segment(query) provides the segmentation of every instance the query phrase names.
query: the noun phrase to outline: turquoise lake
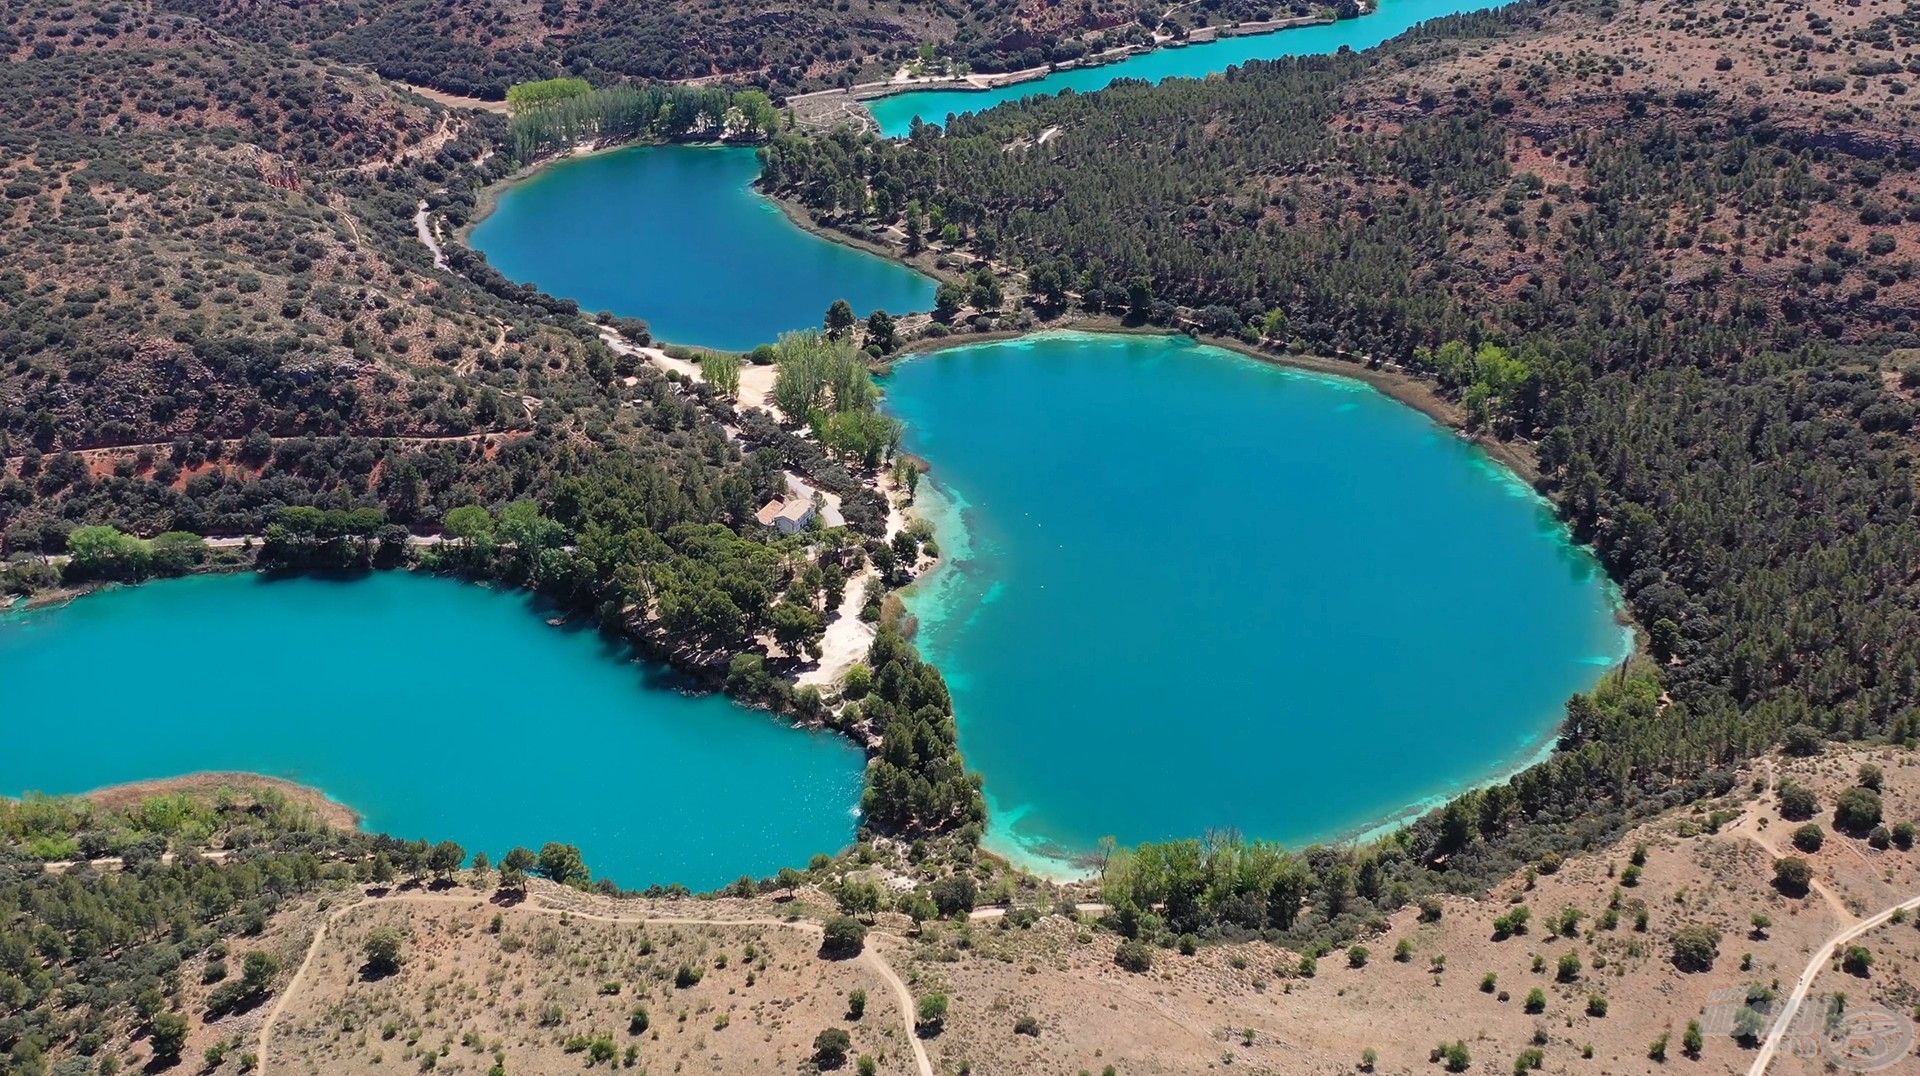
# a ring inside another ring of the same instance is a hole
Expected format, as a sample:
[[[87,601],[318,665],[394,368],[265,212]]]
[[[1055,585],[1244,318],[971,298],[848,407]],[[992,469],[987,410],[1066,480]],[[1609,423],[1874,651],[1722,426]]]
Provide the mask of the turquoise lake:
[[[110,784],[212,770],[258,771],[318,787],[362,813],[366,829],[406,838],[453,839],[498,861],[509,847],[557,840],[578,845],[594,874],[633,888],[679,882],[698,890],[724,886],[744,873],[762,877],[851,843],[864,773],[864,756],[841,735],[797,730],[717,696],[687,697],[663,668],[628,660],[626,648],[589,629],[553,628],[528,596],[422,575],[384,571],[352,581],[224,575],[165,581],[90,596],[63,607],[0,618],[0,677],[6,696],[5,751],[0,751],[0,794],[81,792]]]
[[[777,206],[751,188],[760,171],[756,149],[740,147],[639,146],[555,162],[503,191],[493,211],[474,228],[470,243],[507,277],[577,301],[584,310],[644,318],[660,341],[738,351],[772,341],[783,331],[820,326],[832,302],[845,298],[862,317],[878,308],[897,313],[931,310],[936,281],[895,262],[820,238],[792,224]]]
[[[976,113],[1009,101],[1070,90],[1083,93],[1101,89],[1122,78],[1157,83],[1169,78],[1202,77],[1251,61],[1333,53],[1343,48],[1362,50],[1376,46],[1422,22],[1443,16],[1489,9],[1501,5],[1480,0],[1379,0],[1376,12],[1353,19],[1261,34],[1225,37],[1208,43],[1157,49],[1108,64],[1059,71],[1042,78],[985,91],[926,90],[894,95],[865,101],[887,137],[904,137],[910,132],[913,120],[944,124],[948,116]]]
[[[1015,342],[961,347],[901,362],[887,381],[886,409],[906,422],[906,448],[932,461],[932,508],[948,563],[908,593],[922,648],[951,682],[968,765],[984,774],[992,812],[990,846],[1033,864],[1093,848],[1107,834],[1125,843],[1190,836],[1223,827],[1296,845],[1362,832],[1419,805],[1497,777],[1547,750],[1569,694],[1590,688],[1631,644],[1602,571],[1526,484],[1445,428],[1361,382],[1284,369],[1179,338],[1054,333]]]

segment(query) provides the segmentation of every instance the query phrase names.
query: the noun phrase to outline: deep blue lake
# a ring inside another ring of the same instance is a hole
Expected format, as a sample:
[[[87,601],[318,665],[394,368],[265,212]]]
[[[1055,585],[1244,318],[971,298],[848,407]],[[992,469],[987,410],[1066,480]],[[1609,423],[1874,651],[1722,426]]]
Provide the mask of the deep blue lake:
[[[746,874],[766,876],[852,842],[864,770],[862,753],[839,734],[800,731],[717,696],[688,697],[664,669],[630,660],[624,647],[591,630],[549,627],[527,596],[414,573],[380,572],[351,582],[225,574],[156,582],[85,597],[64,607],[0,618],[0,683],[7,685],[0,794],[81,792],[111,784],[204,771],[253,771],[312,785],[361,812],[365,828],[405,838],[453,839],[498,861],[510,847],[556,840],[578,845],[593,873],[633,888],[676,882],[710,890]]]
[[[940,544],[950,561],[908,593],[922,648],[950,679],[968,763],[985,775],[992,809],[990,846],[1029,862],[1092,849],[1108,834],[1125,844],[1229,829],[1298,845],[1355,833],[1529,762],[1549,746],[1568,695],[1590,688],[1629,645],[1604,574],[1527,485],[1450,431],[1363,383],[1273,366],[1181,338],[1055,333],[1013,342],[955,348],[901,362],[887,382],[886,408],[907,423],[906,447],[930,460]]]
[[[555,162],[502,192],[495,209],[474,228],[470,243],[507,277],[577,301],[586,312],[607,311],[648,320],[656,338],[669,342],[740,351],[775,340],[783,331],[820,326],[831,303],[846,298],[861,317],[878,308],[897,313],[931,310],[936,281],[895,262],[820,238],[792,224],[775,204],[751,188],[759,173],[757,151],[748,147],[637,146]]]

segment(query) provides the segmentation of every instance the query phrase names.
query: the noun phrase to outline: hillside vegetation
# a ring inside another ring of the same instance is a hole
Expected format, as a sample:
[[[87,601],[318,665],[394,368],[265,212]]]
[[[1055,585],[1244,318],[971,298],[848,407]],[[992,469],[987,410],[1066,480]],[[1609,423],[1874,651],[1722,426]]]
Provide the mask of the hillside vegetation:
[[[1150,40],[1153,29],[1169,33],[1212,23],[1304,16],[1317,8],[1304,0],[1210,0],[1172,5],[1144,0],[1077,0],[1056,4],[1019,0],[913,0],[759,4],[728,0],[477,0],[452,5],[424,0],[350,0],[321,4],[277,0],[164,0],[164,9],[201,18],[222,31],[267,45],[303,47],[344,62],[369,66],[387,78],[498,100],[512,83],[569,74],[604,82],[625,78],[673,80],[730,76],[784,92],[888,76],[925,46],[984,71],[1003,71],[1078,58],[1112,45]]]
[[[1025,277],[1024,306],[1008,312],[951,302],[950,328],[980,328],[1090,312],[1205,332],[1248,347],[1344,356],[1433,378],[1480,435],[1526,454],[1582,541],[1592,541],[1649,635],[1653,665],[1570,705],[1558,755],[1508,784],[1464,799],[1416,826],[1410,852],[1452,870],[1499,863],[1505,835],[1583,840],[1621,809],[1722,785],[1725,768],[1803,725],[1833,736],[1913,738],[1920,682],[1911,391],[1920,374],[1900,366],[1920,315],[1920,152],[1912,87],[1913,6],[1760,3],[1725,9],[1652,1],[1625,5],[1564,2],[1442,20],[1373,54],[1254,64],[1223,77],[1019,102],[890,144],[849,134],[781,138],[768,152],[768,182],[831,222]]]
[[[504,119],[455,116],[359,71],[239,44],[149,4],[96,10],[12,0],[5,21],[28,55],[0,68],[10,92],[0,107],[0,212],[0,458],[0,593],[179,574],[206,560],[205,536],[256,544],[261,567],[336,570],[407,564],[538,589],[569,610],[745,699],[822,722],[830,708],[818,687],[796,692],[789,676],[818,651],[825,620],[854,578],[875,621],[886,589],[906,582],[921,559],[919,534],[887,534],[885,500],[855,476],[862,464],[644,360],[645,325],[619,322],[628,342],[566,302],[505,281],[475,254],[449,241],[445,271],[416,233],[421,206],[453,225],[469,219],[476,189],[513,168]],[[873,690],[844,720],[879,755],[866,815],[874,827],[918,837],[977,832],[980,793],[959,762],[945,683],[900,639],[884,632],[870,656]],[[789,473],[840,497],[846,530],[785,538],[753,520],[761,505],[788,492]],[[763,96],[714,90],[673,95],[675,100],[717,100],[767,110]],[[413,554],[414,539],[451,529],[453,542]]]

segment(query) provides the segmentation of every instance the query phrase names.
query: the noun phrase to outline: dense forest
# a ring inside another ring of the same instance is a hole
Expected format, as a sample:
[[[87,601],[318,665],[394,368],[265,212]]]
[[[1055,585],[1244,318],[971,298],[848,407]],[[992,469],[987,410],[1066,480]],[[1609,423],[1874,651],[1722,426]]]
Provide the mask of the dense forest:
[[[624,79],[679,80],[731,75],[781,94],[891,75],[896,67],[919,56],[922,47],[980,70],[1001,71],[1075,59],[1117,44],[1149,40],[1154,30],[1179,36],[1191,27],[1310,14],[1317,4],[1260,0],[1205,0],[1176,7],[1136,0],[1082,0],[1042,7],[1010,0],[920,0],[765,6],[728,0],[678,0],[674,2],[551,0],[536,5],[493,0],[450,5],[430,1],[248,4],[233,0],[164,0],[161,9],[202,19],[222,31],[266,46],[307,46],[326,57],[371,68],[386,78],[497,100],[515,83],[573,74],[601,84]]]
[[[986,71],[1005,71],[1075,60],[1117,45],[1149,42],[1155,32],[1178,37],[1197,27],[1306,16],[1332,6],[1297,0],[1204,0],[1172,6],[1140,0],[1083,0],[1038,6],[1011,0],[913,0],[891,3],[866,0],[836,4],[759,5],[727,0],[677,0],[673,2],[548,0],[536,6],[496,0],[450,5],[431,1],[247,4],[236,0],[163,0],[161,10],[194,17],[237,37],[272,47],[303,46],[331,59],[371,68],[384,77],[459,94],[498,100],[515,83],[565,76],[582,76],[598,84],[640,79],[669,81],[726,76],[782,94],[891,76],[896,68],[927,53]]]
[[[1720,16],[1686,7],[1568,4],[1439,20],[1381,51],[1252,64],[1221,77],[1018,102],[887,142],[842,131],[821,139],[785,135],[768,148],[766,182],[831,222],[1025,277],[1025,312],[974,303],[973,328],[1050,315],[1101,314],[1217,336],[1254,349],[1340,355],[1434,379],[1480,435],[1521,447],[1581,540],[1593,543],[1649,634],[1651,662],[1628,678],[1573,703],[1553,760],[1424,820],[1379,854],[1484,879],[1543,849],[1588,841],[1629,809],[1681,800],[1725,784],[1727,769],[1803,725],[1835,737],[1914,738],[1920,698],[1920,524],[1914,516],[1912,372],[1900,368],[1920,316],[1920,176],[1896,43],[1910,32],[1897,17],[1852,14],[1837,41],[1778,34],[1799,9],[1765,4]],[[1634,46],[1668,19],[1723,58],[1700,65],[1727,74],[1686,89]],[[1738,81],[1772,74],[1763,103],[1743,104]],[[1828,67],[1852,96],[1837,109]],[[961,329],[959,294],[946,314]]]

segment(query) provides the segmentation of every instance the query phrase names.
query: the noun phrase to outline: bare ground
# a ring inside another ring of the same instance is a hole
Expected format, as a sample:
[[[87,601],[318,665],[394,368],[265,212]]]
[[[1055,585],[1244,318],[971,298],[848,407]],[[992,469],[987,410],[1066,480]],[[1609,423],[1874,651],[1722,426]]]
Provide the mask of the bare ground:
[[[1358,966],[1340,949],[1303,974],[1300,954],[1262,942],[1204,945],[1192,957],[1157,949],[1152,971],[1134,975],[1114,965],[1117,937],[1094,924],[1098,905],[1033,921],[985,912],[966,922],[930,923],[918,934],[900,913],[880,913],[862,959],[829,961],[818,953],[818,924],[833,912],[825,895],[803,887],[795,899],[611,899],[537,884],[531,900],[514,906],[473,888],[333,898],[281,914],[258,942],[283,957],[281,985],[264,1010],[197,1028],[188,1056],[219,1040],[257,1044],[269,1011],[275,1024],[261,1067],[277,1073],[488,1072],[501,1051],[507,1073],[571,1072],[587,1067],[593,1039],[607,1037],[622,1068],[632,1046],[635,1072],[811,1072],[815,1036],[842,1027],[880,1073],[915,1073],[907,1002],[890,989],[886,971],[896,972],[912,1000],[945,992],[952,1007],[942,1030],[921,1040],[935,1074],[1105,1073],[1355,1073],[1370,1049],[1378,1073],[1440,1073],[1430,1054],[1439,1043],[1464,1042],[1476,1073],[1504,1073],[1533,1048],[1544,1072],[1746,1074],[1760,1054],[1714,1026],[1725,997],[1756,987],[1787,995],[1825,945],[1879,911],[1920,895],[1920,851],[1882,850],[1831,828],[1832,803],[1868,759],[1886,770],[1885,813],[1889,823],[1920,814],[1920,755],[1882,748],[1809,760],[1767,759],[1726,799],[1663,815],[1596,853],[1505,881],[1479,898],[1448,897],[1434,922],[1411,906],[1392,916]],[[1816,964],[1811,997],[1845,993],[1856,1010],[1873,1003],[1904,1020],[1920,1001],[1920,930],[1903,914],[1853,939],[1873,954],[1865,975]],[[1788,775],[1817,791],[1828,840],[1810,859],[1818,884],[1802,896],[1773,887],[1773,862],[1800,823],[1781,820],[1770,788]],[[366,938],[380,924],[405,934],[405,965],[387,978],[366,973]],[[1673,933],[1697,924],[1720,932],[1711,967],[1684,971],[1673,960]],[[1796,1056],[1791,1036],[1769,1072],[1826,1072],[1824,1058]],[[1497,937],[1493,919],[1521,905],[1533,912],[1526,932]],[[1685,1029],[1696,1019],[1708,1029],[1697,1058],[1682,1052]],[[849,1019],[848,994],[866,990],[865,1015]],[[641,1005],[649,1012],[645,1033],[631,1033],[630,1014]],[[1920,1069],[1909,1046],[1892,1072]],[[697,983],[676,985],[681,966],[700,972]],[[1650,1045],[1665,1036],[1667,1060],[1650,1058]],[[1559,922],[1569,907],[1580,913],[1564,934]],[[1628,870],[1644,846],[1638,878]]]

